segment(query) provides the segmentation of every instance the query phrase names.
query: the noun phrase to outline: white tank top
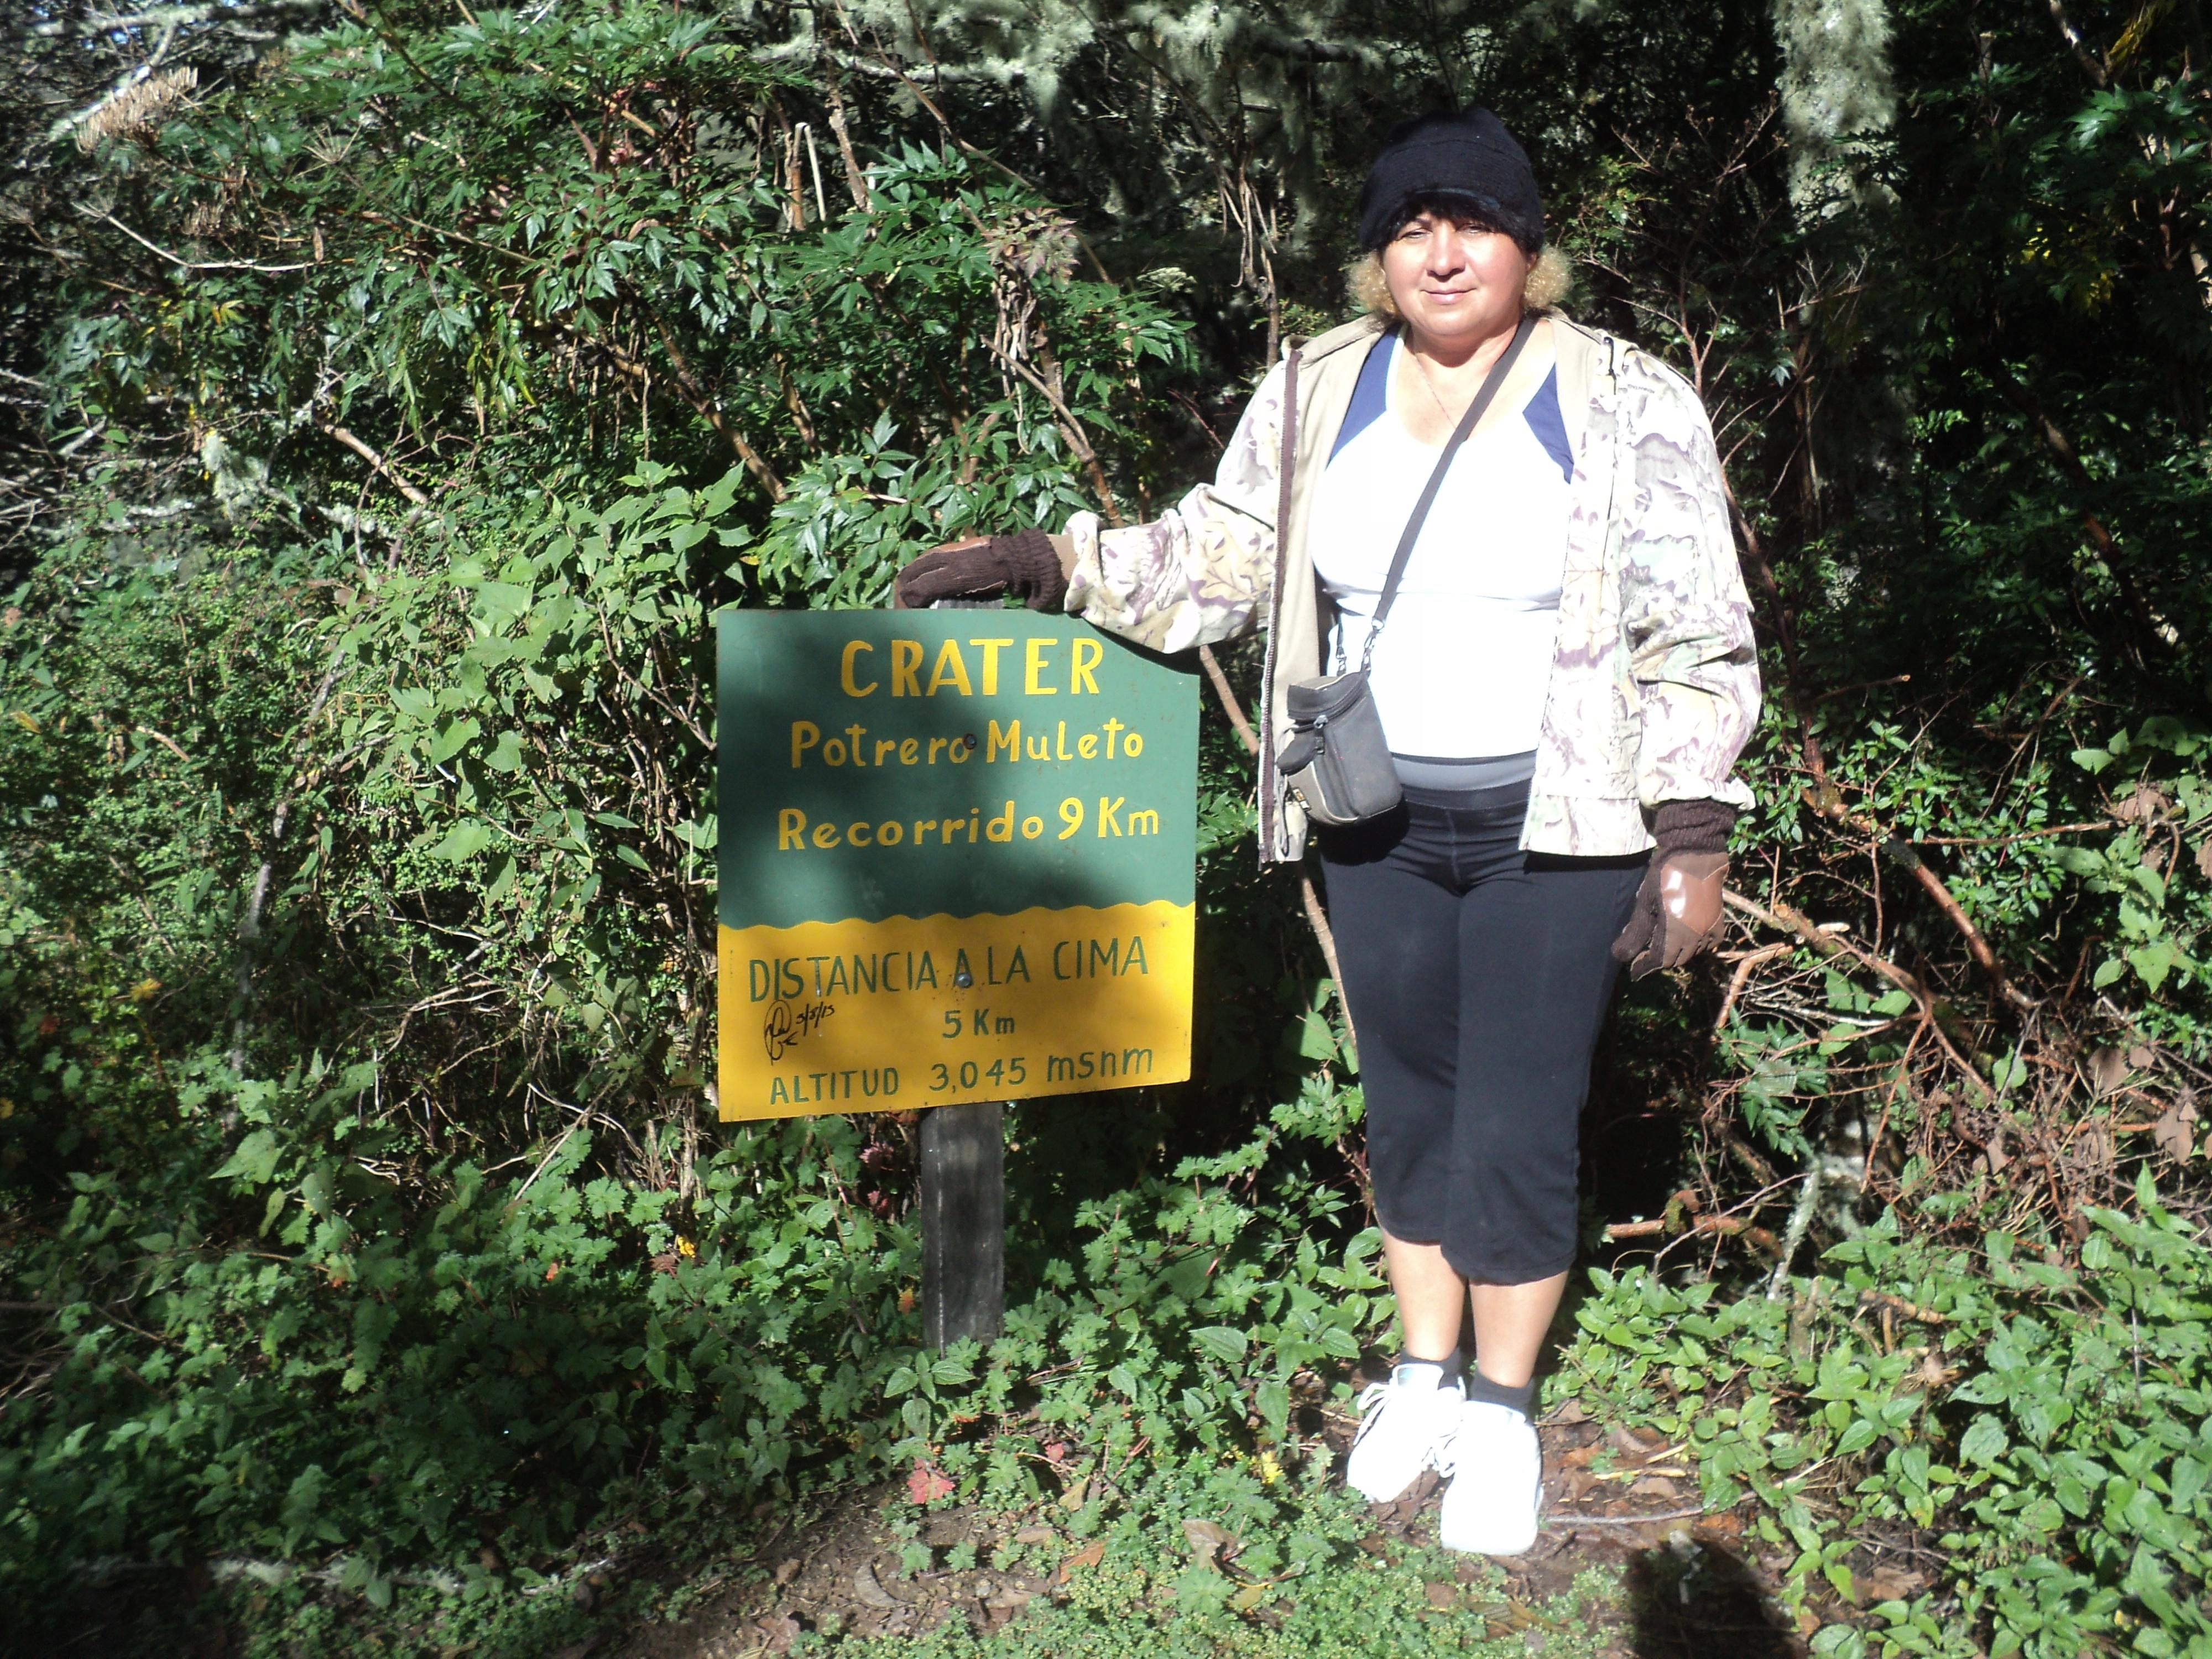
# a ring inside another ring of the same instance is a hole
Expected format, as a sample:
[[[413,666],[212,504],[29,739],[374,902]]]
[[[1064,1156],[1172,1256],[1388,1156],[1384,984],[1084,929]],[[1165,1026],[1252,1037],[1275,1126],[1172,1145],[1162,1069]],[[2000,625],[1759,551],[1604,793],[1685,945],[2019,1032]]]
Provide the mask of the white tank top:
[[[1535,749],[1552,663],[1566,543],[1571,462],[1553,371],[1527,398],[1517,419],[1490,420],[1457,453],[1416,542],[1373,661],[1372,693],[1393,752],[1403,757],[1449,760],[1519,755]],[[1315,500],[1310,532],[1315,568],[1339,611],[1326,672],[1358,665],[1376,604],[1407,520],[1443,449],[1416,441],[1400,418],[1392,371],[1398,340],[1391,332],[1371,348]]]

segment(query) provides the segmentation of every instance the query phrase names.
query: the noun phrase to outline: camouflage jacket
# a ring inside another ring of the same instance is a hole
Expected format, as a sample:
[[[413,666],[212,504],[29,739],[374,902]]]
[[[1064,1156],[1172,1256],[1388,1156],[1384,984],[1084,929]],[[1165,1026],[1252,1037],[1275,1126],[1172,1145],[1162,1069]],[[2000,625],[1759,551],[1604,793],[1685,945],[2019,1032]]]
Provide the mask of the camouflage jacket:
[[[1715,442],[1701,402],[1681,377],[1633,345],[1553,316],[1560,404],[1573,459],[1568,534],[1556,642],[1522,845],[1531,851],[1578,856],[1623,855],[1650,848],[1649,810],[1668,799],[1711,798],[1747,808],[1753,797],[1730,769],[1756,722],[1761,697],[1750,612],[1733,544]],[[1369,318],[1299,343],[1299,425],[1287,535],[1277,538],[1284,368],[1277,364],[1249,404],[1210,483],[1195,489],[1154,523],[1109,529],[1085,513],[1066,526],[1077,557],[1065,608],[1100,627],[1163,653],[1230,640],[1259,623],[1267,627],[1258,803],[1262,861],[1289,861],[1303,856],[1307,824],[1298,802],[1287,797],[1274,758],[1285,738],[1287,685],[1318,673],[1330,615],[1304,538],[1316,489],[1368,349],[1385,325]]]

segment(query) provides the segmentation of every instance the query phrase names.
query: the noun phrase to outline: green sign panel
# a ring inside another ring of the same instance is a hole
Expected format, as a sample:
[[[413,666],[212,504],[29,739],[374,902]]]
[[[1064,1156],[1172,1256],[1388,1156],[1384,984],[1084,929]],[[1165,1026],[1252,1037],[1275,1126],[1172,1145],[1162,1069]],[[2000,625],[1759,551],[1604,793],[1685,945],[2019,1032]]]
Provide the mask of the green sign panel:
[[[722,612],[719,619],[720,1096],[724,1118],[896,1109],[1179,1080],[1188,1075],[1198,705],[1194,675],[1072,619],[1012,610],[921,612]]]

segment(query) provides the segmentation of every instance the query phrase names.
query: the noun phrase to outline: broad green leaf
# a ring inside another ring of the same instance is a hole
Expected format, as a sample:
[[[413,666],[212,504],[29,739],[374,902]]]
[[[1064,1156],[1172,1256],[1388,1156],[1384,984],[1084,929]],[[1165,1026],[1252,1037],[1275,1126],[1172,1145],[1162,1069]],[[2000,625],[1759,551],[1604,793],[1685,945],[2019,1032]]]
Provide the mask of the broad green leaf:
[[[428,856],[446,861],[460,862],[471,859],[492,842],[495,833],[490,825],[480,820],[471,819],[457,823],[431,851]]]
[[[214,1178],[236,1176],[258,1185],[270,1181],[282,1149],[274,1131],[258,1128],[245,1137],[229,1158],[211,1173]]]

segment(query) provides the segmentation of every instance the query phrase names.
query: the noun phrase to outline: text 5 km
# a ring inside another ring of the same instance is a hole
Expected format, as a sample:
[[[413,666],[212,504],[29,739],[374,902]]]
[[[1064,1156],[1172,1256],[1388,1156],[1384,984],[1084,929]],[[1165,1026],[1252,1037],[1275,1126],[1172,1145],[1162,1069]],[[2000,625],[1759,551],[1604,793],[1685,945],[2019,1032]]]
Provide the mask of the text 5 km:
[[[1036,635],[1024,641],[1021,659],[1022,696],[1060,695],[1064,686],[1047,682],[1064,677],[1065,689],[1070,695],[1099,694],[1096,672],[1105,653],[1101,641],[1081,636],[1070,641]],[[977,693],[959,641],[947,639],[939,647],[925,685],[921,672],[927,652],[919,640],[895,639],[890,642],[888,674],[890,696],[935,697],[943,690],[971,696]],[[860,660],[875,655],[877,646],[866,640],[851,640],[843,647],[840,661],[840,687],[848,697],[867,697],[883,687],[879,665]],[[1017,645],[1015,639],[978,637],[966,642],[979,652],[981,690],[985,696],[1000,695],[1000,653]],[[1064,667],[1053,655],[1064,642],[1071,647]]]

